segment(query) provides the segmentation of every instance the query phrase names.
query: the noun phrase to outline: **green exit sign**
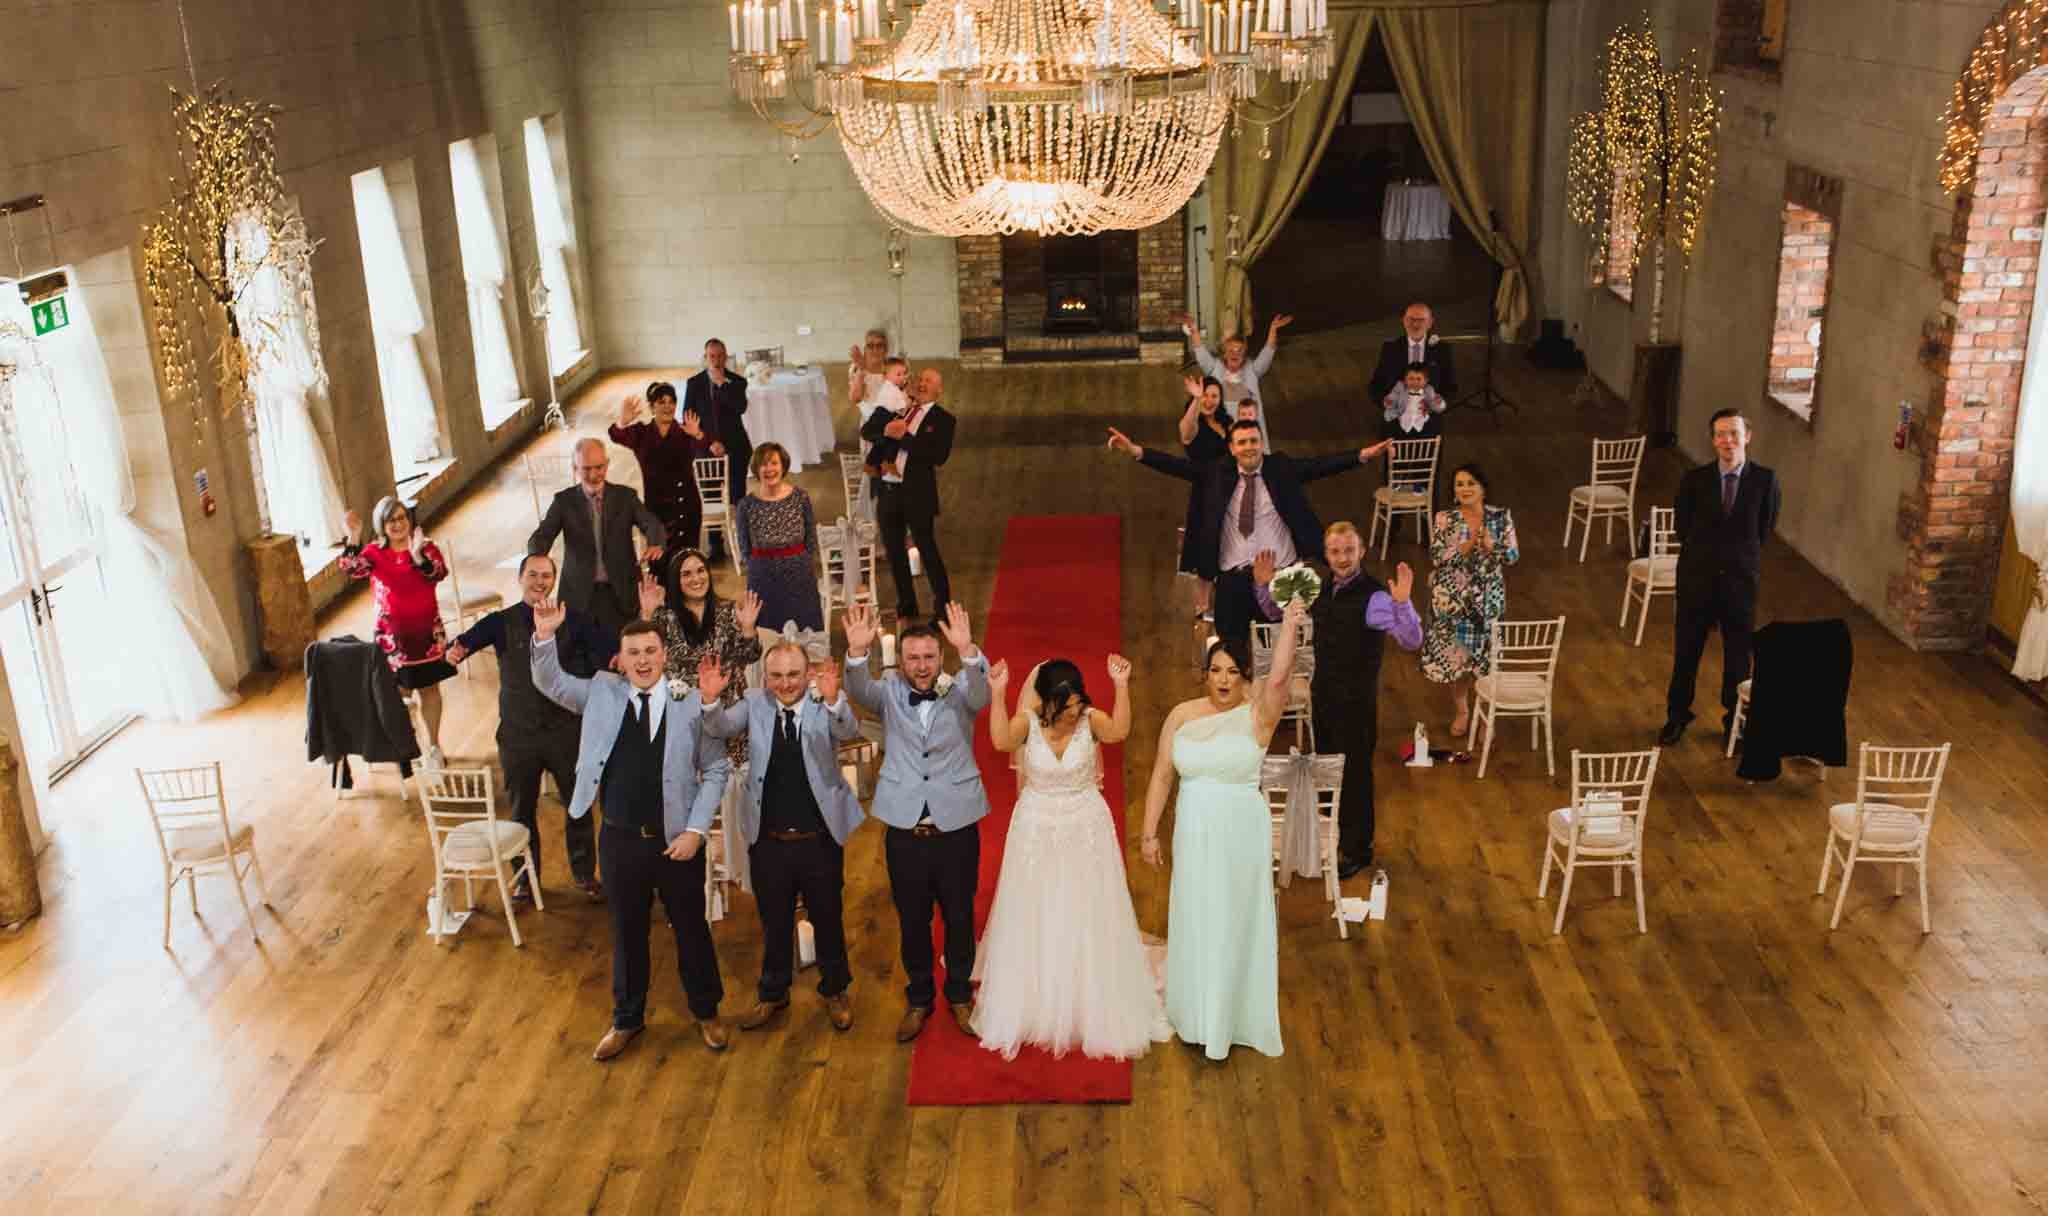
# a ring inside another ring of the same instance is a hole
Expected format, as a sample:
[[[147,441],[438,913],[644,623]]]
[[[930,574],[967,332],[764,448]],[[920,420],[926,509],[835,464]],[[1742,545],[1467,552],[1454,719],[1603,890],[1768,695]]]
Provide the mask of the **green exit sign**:
[[[30,308],[35,336],[42,336],[66,327],[70,321],[66,299],[61,296],[33,304]]]

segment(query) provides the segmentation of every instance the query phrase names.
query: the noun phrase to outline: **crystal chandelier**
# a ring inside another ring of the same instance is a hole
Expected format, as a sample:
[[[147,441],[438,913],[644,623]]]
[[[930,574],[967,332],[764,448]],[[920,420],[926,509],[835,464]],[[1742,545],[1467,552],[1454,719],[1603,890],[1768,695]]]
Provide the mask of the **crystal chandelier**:
[[[1175,214],[1205,178],[1226,127],[1254,123],[1263,134],[1288,116],[1305,88],[1328,77],[1332,58],[1325,0],[1168,0],[1164,13],[1145,0],[934,0],[897,11],[896,0],[835,0],[807,13],[801,0],[749,0],[729,6],[731,80],[737,96],[794,142],[834,130],[863,190],[894,227],[930,235],[955,236],[1026,231],[1067,236],[1150,226]],[[1284,99],[1262,103],[1261,91],[1276,84]]]

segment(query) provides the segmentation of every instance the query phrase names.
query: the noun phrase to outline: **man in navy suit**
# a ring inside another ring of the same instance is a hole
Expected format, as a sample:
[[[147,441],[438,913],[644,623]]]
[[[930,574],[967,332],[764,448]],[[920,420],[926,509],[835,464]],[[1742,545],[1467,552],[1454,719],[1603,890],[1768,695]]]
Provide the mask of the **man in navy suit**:
[[[820,992],[835,1030],[851,1028],[850,971],[843,925],[843,863],[845,842],[864,818],[856,794],[843,777],[836,746],[861,735],[851,704],[841,691],[839,669],[828,661],[817,670],[815,697],[808,695],[809,666],[803,648],[791,641],[771,647],[764,658],[765,690],[755,689],[705,719],[706,732],[721,739],[745,732],[748,738],[748,776],[737,817],[748,846],[753,887],[764,934],[764,953],[756,1005],[738,1021],[742,1031],[761,1028],[787,1007],[794,971],[793,945],[797,899],[801,897],[814,933]]]
[[[592,1054],[600,1063],[616,1057],[644,1028],[650,970],[649,934],[652,900],[659,893],[674,931],[683,988],[702,1040],[714,1051],[724,1051],[729,1037],[718,1016],[723,990],[705,908],[706,864],[703,847],[731,769],[722,743],[700,731],[704,705],[715,702],[725,683],[713,661],[699,671],[699,690],[679,690],[665,679],[666,652],[659,627],[639,619],[621,631],[620,674],[603,671],[587,679],[563,673],[555,637],[567,610],[559,603],[535,610],[531,665],[534,685],[561,707],[582,716],[571,817],[582,818],[601,797],[605,810],[599,841],[600,862],[609,888],[613,1003],[612,1025]]]
[[[1723,636],[1724,667],[1720,699],[1724,708],[1724,739],[1732,719],[1740,683],[1749,676],[1761,547],[1773,530],[1782,501],[1774,471],[1747,459],[1748,427],[1738,409],[1717,410],[1710,423],[1717,460],[1694,468],[1684,475],[1675,502],[1675,533],[1682,546],[1678,557],[1673,670],[1667,696],[1667,718],[1658,740],[1665,746],[1677,744],[1691,718],[1697,671],[1709,632],[1718,626]]]
[[[1309,481],[1355,470],[1389,446],[1386,440],[1356,451],[1304,459],[1264,453],[1257,422],[1238,420],[1229,429],[1230,458],[1200,464],[1138,445],[1118,430],[1110,428],[1108,446],[1161,473],[1195,483],[1200,488],[1201,508],[1196,530],[1184,539],[1203,576],[1215,579],[1214,623],[1219,638],[1238,641],[1248,640],[1254,612],[1252,566],[1261,553],[1270,552],[1278,569],[1294,564],[1299,555],[1320,552],[1323,528],[1309,505],[1304,488]]]
[[[728,503],[735,506],[745,497],[747,472],[752,454],[752,444],[744,418],[748,407],[746,378],[726,370],[728,352],[720,338],[708,339],[703,350],[704,368],[685,382],[682,410],[699,421],[704,437],[695,443],[699,456],[725,456],[728,461]],[[715,543],[713,557],[720,556]]]
[[[899,921],[908,1008],[896,1034],[899,1042],[913,1041],[926,1025],[936,999],[931,915],[935,904],[945,919],[945,998],[957,1027],[972,1036],[973,999],[971,981],[975,958],[974,910],[979,868],[978,822],[990,809],[971,746],[977,717],[990,703],[986,658],[973,643],[964,606],[949,604],[941,626],[913,626],[900,635],[901,672],[874,679],[868,668],[869,650],[877,635],[875,608],[856,604],[845,611],[847,691],[856,703],[882,717],[885,729],[884,758],[870,810],[887,825],[885,857]],[[962,656],[958,680],[943,677],[941,634]]]

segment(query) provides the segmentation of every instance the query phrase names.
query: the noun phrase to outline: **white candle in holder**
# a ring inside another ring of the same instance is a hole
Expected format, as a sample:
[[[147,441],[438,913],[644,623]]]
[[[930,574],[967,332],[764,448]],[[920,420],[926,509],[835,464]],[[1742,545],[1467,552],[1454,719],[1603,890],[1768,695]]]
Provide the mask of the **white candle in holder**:
[[[896,637],[892,634],[883,634],[881,638],[883,665],[885,669],[896,667]]]

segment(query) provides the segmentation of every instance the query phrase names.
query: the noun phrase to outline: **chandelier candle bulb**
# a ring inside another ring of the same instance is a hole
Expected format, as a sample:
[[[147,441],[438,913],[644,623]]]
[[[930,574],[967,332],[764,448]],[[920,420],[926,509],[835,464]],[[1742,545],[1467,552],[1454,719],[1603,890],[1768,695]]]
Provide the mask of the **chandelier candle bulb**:
[[[740,49],[738,10],[737,5],[729,5],[728,10],[732,49],[736,54]]]

